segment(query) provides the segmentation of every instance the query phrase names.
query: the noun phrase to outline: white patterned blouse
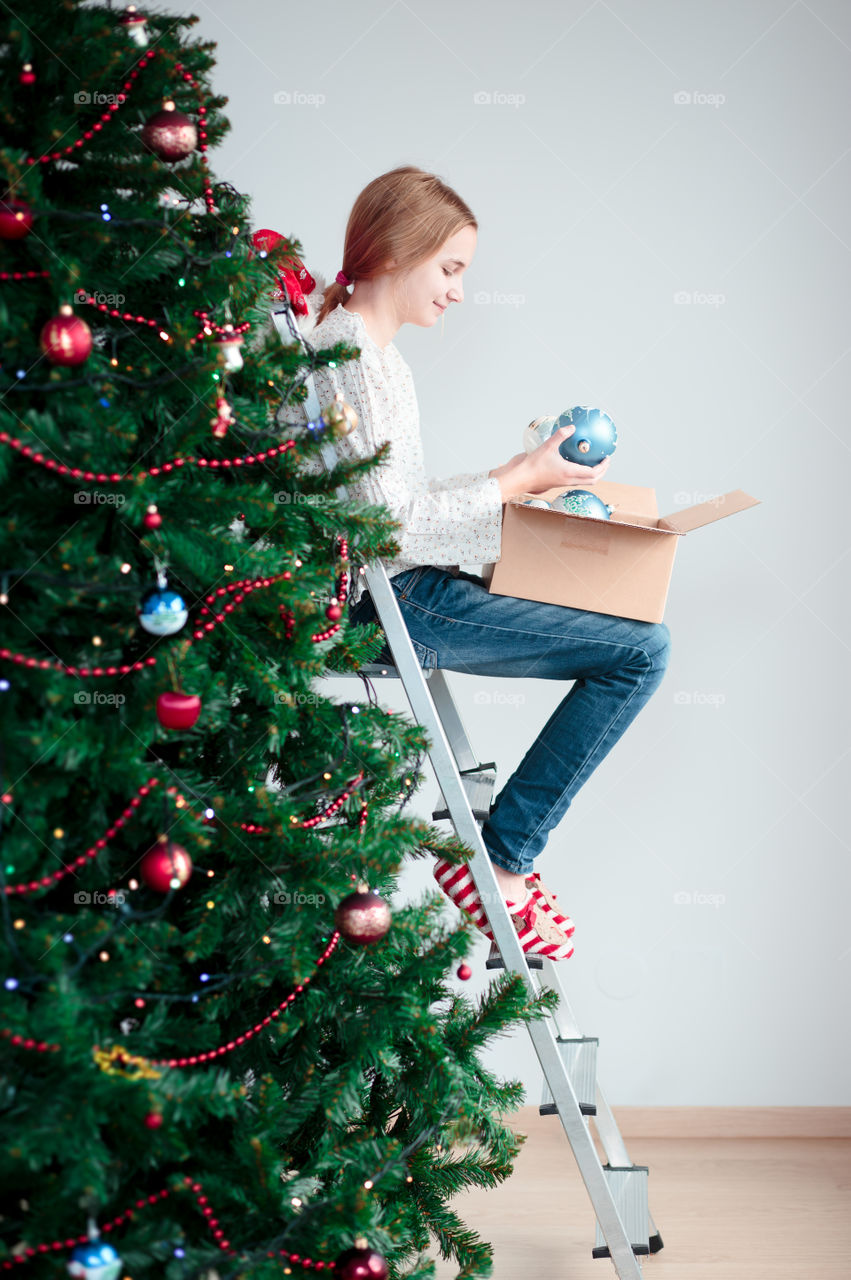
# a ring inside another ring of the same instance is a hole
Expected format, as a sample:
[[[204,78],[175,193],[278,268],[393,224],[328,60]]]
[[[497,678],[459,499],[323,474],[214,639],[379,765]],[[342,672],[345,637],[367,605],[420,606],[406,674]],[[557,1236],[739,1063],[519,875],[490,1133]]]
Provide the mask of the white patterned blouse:
[[[314,380],[320,405],[324,408],[339,390],[359,416],[356,430],[334,441],[341,459],[352,461],[373,455],[385,441],[392,441],[388,459],[368,475],[347,483],[350,495],[369,504],[385,506],[403,528],[393,536],[401,549],[398,558],[384,562],[389,577],[423,563],[457,572],[461,564],[490,564],[500,559],[502,504],[499,482],[485,471],[463,474],[440,480],[426,478],[417,399],[410,367],[392,342],[382,348],[368,335],[362,315],[339,304],[308,336],[316,350],[341,342],[361,348],[360,358],[314,372]],[[362,575],[354,573],[349,602],[356,603],[366,586]],[[317,475],[322,471],[320,458],[305,460],[305,469]],[[305,406],[299,406],[306,422],[309,418]]]

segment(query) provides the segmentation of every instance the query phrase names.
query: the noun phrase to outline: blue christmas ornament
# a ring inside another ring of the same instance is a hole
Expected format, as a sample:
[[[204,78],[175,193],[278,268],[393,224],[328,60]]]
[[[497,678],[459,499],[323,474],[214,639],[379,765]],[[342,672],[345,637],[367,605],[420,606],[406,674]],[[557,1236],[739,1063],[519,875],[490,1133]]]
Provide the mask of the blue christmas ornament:
[[[523,505],[527,505],[531,507],[549,509],[551,505],[548,501],[540,498],[531,498],[524,500]]]
[[[560,443],[559,452],[566,460],[593,467],[616,450],[617,431],[610,417],[601,410],[589,407],[575,406],[556,417],[547,416],[536,419],[525,429],[523,439],[525,451],[529,454],[548,440],[555,431],[562,427],[574,426],[574,433]]]
[[[108,1243],[101,1241],[99,1237],[94,1237],[84,1244],[76,1246],[72,1251],[67,1267],[70,1274],[83,1280],[117,1280],[122,1270],[122,1261],[114,1247]]]
[[[576,428],[573,433],[559,445],[559,452],[566,460],[588,466],[595,466],[616,450],[617,431],[610,417],[601,410],[594,408],[577,406],[562,413],[557,420],[554,430],[572,425]]]
[[[604,502],[595,494],[587,490],[575,489],[570,490],[554,499],[551,505],[555,509],[574,515],[609,520],[614,509]]]
[[[188,618],[188,611],[184,600],[181,595],[168,587],[165,572],[159,571],[157,585],[148,589],[143,596],[137,609],[139,623],[148,633],[158,636],[165,636],[174,634],[184,626]]]

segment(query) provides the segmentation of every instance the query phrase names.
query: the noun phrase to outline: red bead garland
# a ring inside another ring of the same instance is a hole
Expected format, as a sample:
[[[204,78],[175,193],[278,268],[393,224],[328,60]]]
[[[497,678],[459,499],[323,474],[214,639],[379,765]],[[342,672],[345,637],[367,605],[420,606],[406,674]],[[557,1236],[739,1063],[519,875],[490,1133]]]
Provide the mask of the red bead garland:
[[[95,480],[101,483],[114,483],[139,480],[148,477],[155,477],[162,473],[167,474],[176,468],[189,464],[215,469],[248,466],[285,453],[296,448],[296,441],[290,440],[257,453],[230,459],[212,459],[177,456],[169,462],[149,469],[127,474],[95,472],[76,467],[69,467],[45,456],[3,430],[0,434],[0,442],[19,451],[23,456],[59,474],[68,475],[76,479]]]
[[[39,879],[12,885],[5,885],[3,891],[6,896],[29,893],[42,888],[49,888],[84,865],[106,847],[110,841],[148,795],[160,784],[160,779],[153,776],[138,788],[137,793],[118,817],[100,838],[83,854],[74,859],[67,867],[63,867]]]
[[[224,1232],[219,1227],[218,1221],[200,1182],[188,1174],[183,1176],[182,1183],[171,1189],[166,1188],[139,1199],[115,1218],[101,1225],[99,1229],[102,1234],[108,1234],[123,1223],[134,1218],[135,1212],[156,1204],[174,1192],[185,1190],[191,1191],[211,1233],[218,1247],[235,1258],[239,1253],[224,1236]],[[89,1241],[88,1233],[33,1246],[25,1246],[23,1250],[2,1261],[0,1269],[11,1270],[37,1256],[66,1250]],[[334,1271],[334,1262],[316,1261],[282,1249],[277,1251],[268,1251],[267,1256],[271,1258],[279,1256],[308,1269]]]
[[[162,324],[158,321],[128,312],[122,312],[117,308],[111,307],[104,303],[98,303],[93,295],[86,294],[78,300],[94,307],[104,313],[116,318],[120,318],[126,321],[143,324],[152,328],[162,330]]]
[[[304,990],[314,975],[309,975],[268,1015],[241,1035],[214,1050],[180,1058],[160,1059],[149,1059],[151,1065],[172,1068],[198,1065],[218,1058],[240,1046],[260,1032],[282,1013]],[[323,952],[316,960],[317,969],[328,959],[338,944],[341,936],[339,932],[335,930],[329,943]]]
[[[68,676],[91,677],[125,675],[148,666],[155,666],[158,658],[153,654],[143,661],[106,667],[76,667],[45,659],[38,659],[14,652],[7,648],[0,648],[0,660],[8,660],[28,668],[49,669]],[[255,590],[267,587],[282,579],[287,580],[292,578],[291,571],[285,570],[278,574],[256,579],[245,578],[221,588],[205,598],[208,603],[213,603],[216,597],[232,591],[236,592],[232,601],[222,607],[222,611],[216,614],[213,619],[194,631],[191,639],[187,638],[184,642],[188,648],[197,640],[202,639],[219,625],[232,610]],[[311,635],[311,641],[317,642],[340,630],[339,624],[324,633]],[[209,614],[206,604],[199,612],[199,616]],[[286,638],[290,637],[292,628],[288,627]]]
[[[148,1059],[149,1065],[170,1068],[200,1065],[223,1056],[245,1043],[269,1025],[305,990],[315,975],[315,973],[306,977],[271,1013],[239,1036],[214,1050],[204,1052],[179,1058],[161,1059]],[[43,1042],[13,1034],[7,1029],[3,1029],[2,1034],[18,1047],[44,1052],[58,1050],[62,1045]],[[316,958],[315,965],[317,970],[325,963],[337,946],[342,935],[335,929],[330,941],[323,952]]]
[[[44,278],[49,278],[51,273],[47,270],[38,271],[36,270],[27,270],[29,271],[0,272],[0,281],[14,281]]]
[[[251,322],[247,321],[235,326],[231,326],[228,330],[209,319],[209,313],[200,309],[193,310],[194,316],[202,321],[203,328],[189,341],[191,345],[206,337],[210,337],[214,333],[220,337],[226,333],[230,336],[240,335],[251,328]]]
[[[27,157],[25,163],[30,166],[38,163],[45,164],[62,158],[83,147],[85,142],[92,139],[125,103],[139,73],[158,55],[166,56],[166,51],[160,48],[150,50],[140,58],[137,65],[129,74],[122,86],[122,91],[115,96],[117,100],[109,105],[96,122],[71,144],[52,152],[47,152],[37,157]],[[198,109],[199,122],[198,129],[200,158],[203,174],[203,193],[208,212],[213,213],[216,207],[212,192],[206,153],[208,149],[206,126],[206,110],[200,85],[193,75],[184,68],[182,63],[174,63],[174,70],[194,89],[199,102]]]
[[[339,606],[345,605],[348,593],[348,571],[344,569],[337,580],[336,597],[340,605],[330,605],[325,615],[335,619],[341,617],[343,610]],[[312,642],[319,643],[328,639],[341,629],[340,625],[335,621],[333,625],[320,632],[312,633],[310,637]],[[342,564],[348,564],[348,542],[345,536],[338,535],[339,557]],[[290,638],[288,633],[286,638]]]

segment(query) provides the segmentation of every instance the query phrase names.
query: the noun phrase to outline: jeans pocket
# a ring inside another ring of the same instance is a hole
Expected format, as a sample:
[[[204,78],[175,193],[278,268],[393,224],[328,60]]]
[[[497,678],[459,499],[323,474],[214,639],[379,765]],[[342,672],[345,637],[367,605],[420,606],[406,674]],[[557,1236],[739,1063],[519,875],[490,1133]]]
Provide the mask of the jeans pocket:
[[[412,637],[410,637],[420,667],[424,669],[436,669],[438,656],[436,650],[419,642]]]
[[[425,572],[431,567],[427,565],[421,565],[396,575],[390,580],[392,589],[400,600],[405,600],[420,580]]]

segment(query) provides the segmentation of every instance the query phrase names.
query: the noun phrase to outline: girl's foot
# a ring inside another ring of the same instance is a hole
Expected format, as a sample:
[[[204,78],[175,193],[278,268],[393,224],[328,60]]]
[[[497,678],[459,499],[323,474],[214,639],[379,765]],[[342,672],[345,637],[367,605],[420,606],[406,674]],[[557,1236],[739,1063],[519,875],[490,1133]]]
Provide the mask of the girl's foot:
[[[543,899],[539,899],[523,881],[522,891],[513,898],[505,898],[506,906],[513,920],[524,951],[547,956],[552,959],[566,959],[572,955],[574,949],[566,932],[557,924]],[[433,873],[439,885],[451,900],[470,917],[473,922],[490,940],[495,941],[485,911],[468,866],[454,864],[439,859]]]

